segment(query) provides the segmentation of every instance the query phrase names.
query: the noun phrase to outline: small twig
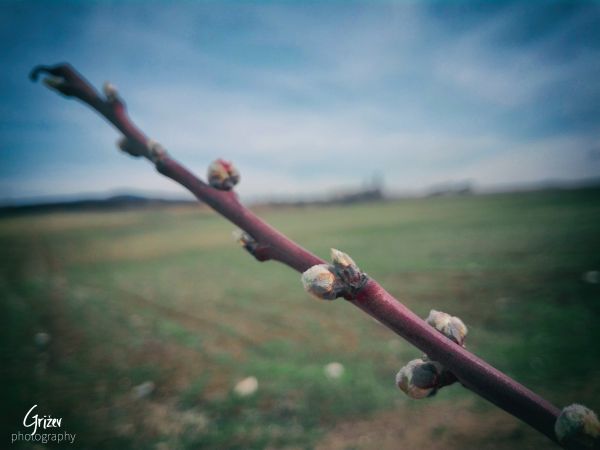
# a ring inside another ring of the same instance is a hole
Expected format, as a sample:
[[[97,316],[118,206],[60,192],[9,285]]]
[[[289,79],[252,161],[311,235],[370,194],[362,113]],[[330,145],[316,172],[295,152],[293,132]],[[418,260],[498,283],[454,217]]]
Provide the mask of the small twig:
[[[113,86],[106,83],[103,97],[79,74],[68,63],[54,66],[37,66],[30,75],[34,81],[42,73],[51,75],[44,80],[49,87],[68,97],[74,97],[89,105],[115,126],[124,136],[119,145],[122,150],[134,156],[142,156],[153,162],[159,172],[184,186],[197,197],[243,230],[240,240],[241,244],[260,261],[277,260],[304,274],[304,282],[309,291],[322,298],[331,299],[341,296],[379,321],[428,355],[430,359],[442,365],[449,372],[439,381],[440,385],[448,384],[456,378],[461,384],[530,425],[554,441],[559,442],[555,429],[561,410],[466,350],[462,345],[447,337],[421,319],[397,300],[375,281],[364,274],[347,255],[340,252],[333,254],[333,264],[329,264],[303,248],[263,221],[240,203],[232,189],[240,174],[227,163],[222,162],[212,167],[209,176],[211,184],[206,184],[169,156],[160,145],[146,137],[129,119],[124,103]],[[581,420],[570,427],[586,435],[586,445],[598,446],[598,436],[587,432]],[[568,441],[560,437],[561,444],[572,447],[572,431]],[[590,422],[587,413],[585,425]]]

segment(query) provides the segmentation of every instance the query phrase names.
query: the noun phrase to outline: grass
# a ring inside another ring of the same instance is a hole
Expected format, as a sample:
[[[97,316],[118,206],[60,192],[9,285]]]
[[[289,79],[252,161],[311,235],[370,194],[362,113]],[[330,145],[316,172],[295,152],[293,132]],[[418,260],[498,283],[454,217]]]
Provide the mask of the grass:
[[[202,207],[135,211],[62,213],[7,217],[0,220],[0,313],[2,409],[6,412],[4,436],[22,430],[23,414],[35,403],[41,412],[63,418],[62,430],[77,434],[76,448],[170,448],[397,448],[403,442],[426,448],[542,448],[550,442],[458,386],[447,388],[431,399],[419,402],[406,400],[392,383],[398,367],[421,353],[342,300],[321,303],[303,293],[297,273],[275,263],[257,263],[230,239],[231,225]],[[327,257],[329,247],[339,248],[352,255],[361,267],[423,317],[433,308],[459,315],[471,329],[466,343],[471,350],[560,406],[578,401],[600,411],[600,301],[600,284],[586,282],[581,276],[590,270],[600,270],[600,196],[597,189],[535,193],[420,199],[340,207],[308,207],[259,211],[268,221],[317,254]],[[260,385],[255,395],[241,398],[232,391],[236,383],[247,376],[256,376]],[[341,362],[346,369],[340,380],[327,379],[322,368],[331,361]],[[155,391],[140,400],[132,395],[133,387],[147,381],[154,382]],[[42,331],[51,334],[50,344],[37,348],[33,336]],[[461,421],[447,413],[460,404]]]

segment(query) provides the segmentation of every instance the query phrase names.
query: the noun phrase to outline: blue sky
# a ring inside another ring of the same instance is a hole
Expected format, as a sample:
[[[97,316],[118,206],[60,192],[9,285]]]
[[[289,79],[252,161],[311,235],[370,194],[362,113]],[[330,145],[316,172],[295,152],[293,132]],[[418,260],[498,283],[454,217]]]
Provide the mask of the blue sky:
[[[116,132],[78,102],[65,100],[26,78],[33,65],[69,61],[97,87],[108,79],[118,87],[136,121],[146,133],[163,144],[176,157],[202,176],[211,160],[220,156],[234,161],[243,175],[239,191],[244,198],[311,196],[360,185],[375,173],[383,174],[389,192],[420,192],[435,184],[469,180],[482,190],[553,180],[577,180],[600,176],[600,3],[552,2],[186,2],[0,2],[0,97],[0,201],[115,191],[138,191],[176,195],[182,188],[154,173],[149,164],[129,158],[115,150]]]

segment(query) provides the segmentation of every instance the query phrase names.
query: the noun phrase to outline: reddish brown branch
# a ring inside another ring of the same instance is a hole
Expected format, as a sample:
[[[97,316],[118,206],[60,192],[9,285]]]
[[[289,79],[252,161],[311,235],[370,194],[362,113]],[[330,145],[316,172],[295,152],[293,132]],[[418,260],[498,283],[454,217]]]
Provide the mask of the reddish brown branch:
[[[64,95],[77,98],[92,107],[116,127],[126,138],[121,148],[135,156],[144,156],[154,162],[158,171],[185,187],[201,200],[242,229],[255,241],[255,246],[248,248],[260,261],[271,259],[279,261],[302,273],[309,268],[324,261],[295,243],[263,221],[239,202],[234,192],[215,189],[199,179],[163,151],[153,151],[148,139],[129,119],[123,102],[110,87],[105,89],[106,98],[102,97],[90,84],[69,65],[64,64],[50,67],[40,66],[32,71],[31,78],[35,80],[41,72],[54,76],[46,84]],[[447,368],[466,387],[535,428],[552,440],[557,441],[554,430],[555,423],[560,413],[559,409],[444,336],[426,323],[398,301],[374,280],[370,279],[353,295],[345,295],[346,299],[388,327]]]

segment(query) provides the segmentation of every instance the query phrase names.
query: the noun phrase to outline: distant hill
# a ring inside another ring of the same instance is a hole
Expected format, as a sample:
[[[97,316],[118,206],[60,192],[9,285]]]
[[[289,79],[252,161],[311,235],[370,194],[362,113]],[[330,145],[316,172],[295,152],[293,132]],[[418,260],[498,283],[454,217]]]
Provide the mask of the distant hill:
[[[407,195],[406,194],[386,195],[381,187],[373,186],[353,191],[333,193],[328,198],[307,200],[294,200],[264,201],[253,204],[257,206],[261,205],[273,207],[299,207],[311,205],[337,205],[374,202],[403,198],[469,195],[484,195],[506,193],[571,190],[600,191],[600,179],[596,178],[569,183],[550,181],[525,185],[486,190],[475,189],[469,182],[450,183],[435,185],[424,193]],[[121,194],[102,198],[87,198],[80,199],[0,206],[0,216],[46,212],[67,211],[102,211],[179,206],[202,205],[202,203],[195,200],[170,199],[149,197],[138,195]]]
[[[64,201],[45,202],[28,204],[0,206],[0,215],[22,214],[46,212],[67,211],[117,210],[147,208],[162,206],[166,207],[171,206],[194,205],[203,204],[195,200],[177,200],[147,197],[139,195],[125,195],[112,196],[102,199],[79,199]],[[353,192],[335,194],[325,200],[314,201],[264,202],[263,204],[274,206],[298,206],[314,204],[348,204],[384,200],[384,194],[380,188],[366,189]]]
[[[21,205],[11,205],[0,207],[0,215],[20,214],[45,212],[66,211],[99,210],[112,210],[135,209],[162,206],[195,205],[199,203],[194,200],[176,200],[156,198],[152,198],[136,195],[116,195],[101,199],[82,199]]]

